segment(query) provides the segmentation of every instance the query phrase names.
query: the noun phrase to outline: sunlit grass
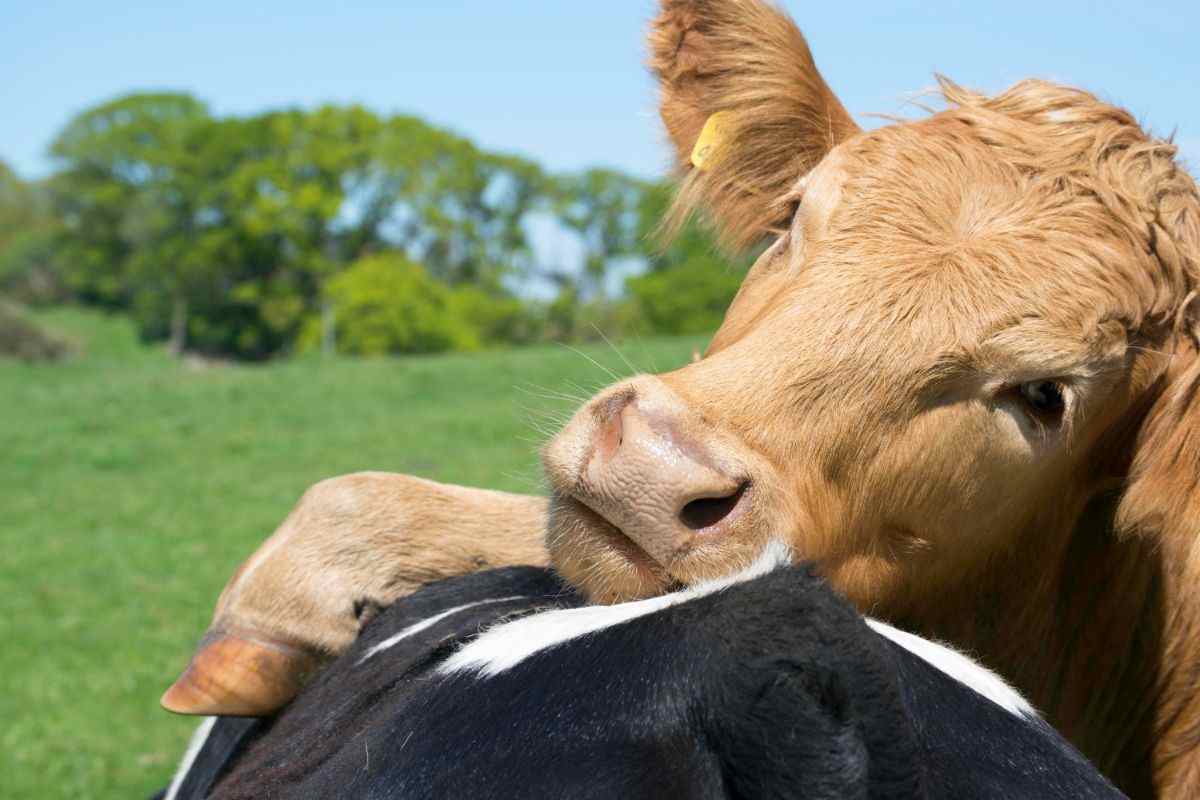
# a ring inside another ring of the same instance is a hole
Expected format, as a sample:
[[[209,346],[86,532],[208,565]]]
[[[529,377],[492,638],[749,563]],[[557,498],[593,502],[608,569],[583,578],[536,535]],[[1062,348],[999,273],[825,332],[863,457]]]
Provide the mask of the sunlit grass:
[[[229,573],[281,519],[306,487],[325,476],[365,469],[411,472],[441,480],[519,491],[539,491],[536,446],[581,397],[631,369],[607,344],[573,350],[553,346],[471,355],[368,361],[311,359],[253,367],[188,365],[140,344],[126,322],[71,310],[40,315],[44,323],[79,340],[85,355],[65,364],[36,367],[0,361],[0,719],[0,796],[11,799],[141,797],[164,785],[194,723],[159,710],[158,697],[185,662]],[[660,370],[683,364],[700,339],[660,339],[621,343],[622,355],[639,368]]]

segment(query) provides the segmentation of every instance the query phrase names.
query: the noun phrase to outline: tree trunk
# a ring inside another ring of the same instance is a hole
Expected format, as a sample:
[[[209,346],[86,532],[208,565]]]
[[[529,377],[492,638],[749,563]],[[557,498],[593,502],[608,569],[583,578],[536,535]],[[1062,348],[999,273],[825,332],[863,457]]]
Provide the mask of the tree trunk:
[[[321,306],[321,350],[324,355],[330,356],[336,353],[336,315],[332,302],[324,300]]]
[[[186,298],[182,292],[176,292],[174,296],[173,301],[168,348],[169,353],[176,356],[182,354],[186,346],[188,308]]]

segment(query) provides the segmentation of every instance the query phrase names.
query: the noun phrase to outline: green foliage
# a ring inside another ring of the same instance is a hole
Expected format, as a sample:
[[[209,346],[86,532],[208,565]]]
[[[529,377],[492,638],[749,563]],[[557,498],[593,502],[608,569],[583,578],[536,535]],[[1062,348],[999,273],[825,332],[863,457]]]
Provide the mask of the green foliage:
[[[133,94],[89,109],[72,119],[51,145],[51,153],[65,165],[49,184],[66,231],[63,259],[69,265],[68,284],[84,297],[110,305],[126,305],[135,285],[141,290],[181,295],[214,276],[188,255],[196,210],[195,195],[198,165],[190,159],[193,142],[210,118],[204,105],[184,93]]]
[[[365,257],[329,281],[325,290],[336,318],[335,337],[338,352],[353,355],[369,355],[432,353],[454,350],[473,350],[479,347],[479,330],[463,316],[461,306],[455,302],[453,289],[432,279],[424,268],[401,256],[389,254]],[[311,321],[306,330],[301,346],[309,349],[319,343],[320,321]]]
[[[130,312],[146,340],[166,340],[171,353],[189,350],[244,359],[263,359],[317,346],[349,352],[419,352],[612,335],[634,325],[659,330],[696,330],[727,295],[726,286],[706,265],[694,285],[674,271],[670,283],[700,305],[681,323],[661,278],[640,285],[637,303],[621,296],[619,277],[640,266],[654,274],[711,259],[712,240],[694,225],[665,250],[657,251],[653,232],[670,198],[670,188],[604,168],[553,176],[525,158],[482,150],[462,137],[406,115],[381,116],[356,105],[280,110],[243,117],[214,117],[200,100],[177,92],[123,96],[85,111],[70,121],[51,146],[62,169],[41,184],[30,187],[0,168],[0,285],[32,302],[61,298]],[[579,263],[540,263],[529,231],[536,221],[548,221],[578,246]],[[522,299],[522,289],[533,278],[551,281],[560,294],[547,302]],[[329,304],[350,304],[337,312],[335,332]]]
[[[537,429],[571,409],[573,403],[539,396],[609,381],[606,369],[625,375],[630,370],[608,345],[581,347],[586,357],[556,346],[474,354],[399,359],[299,359],[259,366],[203,365],[166,358],[161,349],[139,347],[132,325],[120,318],[62,309],[36,319],[84,341],[86,355],[54,366],[0,362],[0,392],[7,413],[0,414],[0,505],[4,510],[5,545],[0,557],[0,700],[0,792],[6,800],[90,800],[147,796],[166,784],[198,720],[167,714],[157,699],[184,665],[210,619],[216,596],[237,565],[271,532],[309,485],[328,476],[363,469],[413,472],[436,479],[517,491],[538,491]],[[678,366],[703,342],[685,339],[643,341],[626,353],[638,365]]]
[[[6,247],[0,250],[0,290],[11,297],[25,303],[42,305],[65,300],[69,296],[65,286],[60,256],[61,244],[61,233],[51,224],[24,231],[10,239]]]
[[[546,327],[545,320],[540,308],[533,304],[522,303],[519,299],[501,292],[488,293],[474,286],[466,285],[454,290],[451,303],[454,314],[478,332],[479,341],[484,345],[522,345],[535,343],[544,339]]]
[[[643,194],[650,188],[647,183],[612,170],[591,169],[578,176],[565,176],[559,181],[557,206],[562,224],[577,233],[583,246],[584,256],[582,272],[575,284],[585,297],[593,298],[601,295],[604,280],[614,259],[641,255],[645,222],[639,215]]]
[[[30,189],[4,162],[0,161],[0,253],[9,247],[13,239],[33,225],[35,211]]]
[[[471,283],[498,297],[502,281],[526,267],[531,253],[523,224],[527,212],[546,201],[545,178],[535,164],[514,157],[481,152],[466,140],[409,116],[382,118],[358,106],[269,112],[246,118],[213,118],[199,101],[182,94],[134,94],[87,110],[69,123],[51,148],[64,166],[49,184],[65,231],[56,260],[70,265],[67,283],[81,301],[131,309],[147,338],[168,337],[174,350],[190,348],[256,359],[289,350],[325,300],[325,284],[366,254],[383,251],[415,255],[436,279],[449,285]],[[456,347],[473,339],[459,331],[449,339]],[[504,308],[493,317],[512,317]]]
[[[688,334],[711,333],[719,327],[726,309],[736,293],[743,277],[741,272],[710,256],[700,254],[660,270],[630,279],[627,283],[627,289],[641,317],[652,331],[663,334]]]
[[[0,161],[0,291],[25,303],[44,303],[63,299],[64,291],[57,254],[61,241],[61,231],[51,210],[45,187],[23,182],[4,163]]]

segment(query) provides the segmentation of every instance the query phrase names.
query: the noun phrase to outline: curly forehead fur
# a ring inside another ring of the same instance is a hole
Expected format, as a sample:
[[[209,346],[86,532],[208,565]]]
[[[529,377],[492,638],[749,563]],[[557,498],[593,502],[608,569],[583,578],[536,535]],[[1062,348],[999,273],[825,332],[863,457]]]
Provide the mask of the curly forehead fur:
[[[1049,245],[1064,246],[1077,253],[1097,242],[1123,242],[1135,257],[1108,261],[1104,266],[1120,275],[1138,295],[1129,320],[1132,325],[1186,322],[1193,334],[1197,316],[1189,305],[1200,282],[1200,195],[1193,179],[1175,162],[1176,146],[1146,134],[1127,111],[1102,102],[1086,92],[1041,81],[1024,81],[994,97],[985,97],[942,80],[943,95],[953,108],[925,122],[938,136],[952,137],[951,128],[965,128],[959,136],[986,146],[996,162],[1021,174],[1025,218],[1019,221],[1029,229],[1021,253],[1039,254],[1037,217],[1053,221],[1053,225],[1040,225]],[[970,181],[976,176],[960,171],[956,177]],[[919,173],[911,178],[928,179]]]

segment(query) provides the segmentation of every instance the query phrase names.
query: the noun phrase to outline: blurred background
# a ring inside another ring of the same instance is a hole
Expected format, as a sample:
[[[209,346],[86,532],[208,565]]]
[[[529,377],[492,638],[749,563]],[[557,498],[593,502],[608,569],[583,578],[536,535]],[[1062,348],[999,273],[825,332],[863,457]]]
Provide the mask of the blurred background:
[[[669,164],[641,51],[651,0],[351,3],[29,4],[0,4],[0,370],[0,718],[0,795],[7,798],[138,797],[166,782],[193,723],[158,710],[157,698],[184,665],[228,574],[282,518],[307,485],[340,472],[383,469],[519,491],[539,491],[536,446],[594,388],[636,370],[663,370],[685,362],[715,328],[751,257],[718,253],[701,223],[664,249],[652,234],[670,197]],[[784,2],[806,32],[825,76],[863,126],[882,124],[870,114],[921,114],[911,103],[941,73],[989,92],[1031,75],[1080,85],[1128,108],[1158,135],[1173,135],[1186,160],[1200,164],[1200,53],[1191,41],[1200,19],[1195,3],[903,3],[856,8]]]

